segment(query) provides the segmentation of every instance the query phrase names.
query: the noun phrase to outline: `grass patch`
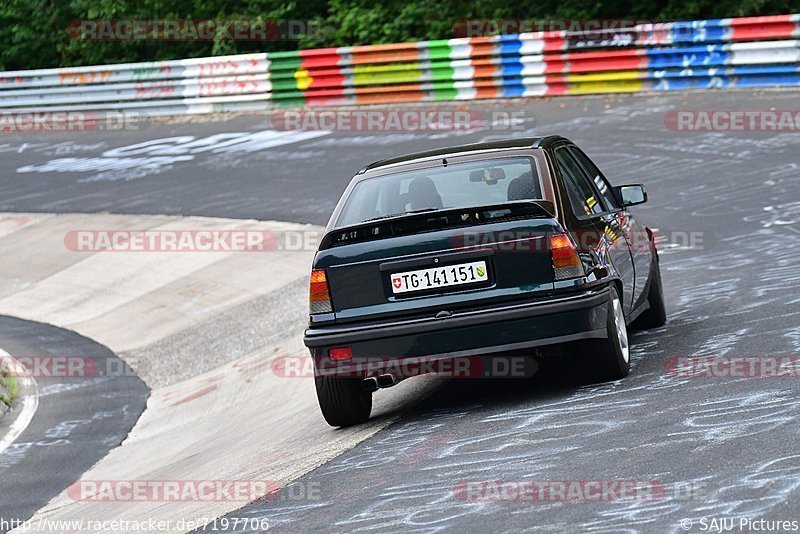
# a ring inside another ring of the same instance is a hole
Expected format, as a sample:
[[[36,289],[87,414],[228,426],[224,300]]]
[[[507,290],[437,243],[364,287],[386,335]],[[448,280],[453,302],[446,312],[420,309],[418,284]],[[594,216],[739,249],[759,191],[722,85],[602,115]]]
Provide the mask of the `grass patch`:
[[[18,386],[16,378],[10,374],[9,370],[5,369],[0,369],[0,401],[10,407],[18,395]]]

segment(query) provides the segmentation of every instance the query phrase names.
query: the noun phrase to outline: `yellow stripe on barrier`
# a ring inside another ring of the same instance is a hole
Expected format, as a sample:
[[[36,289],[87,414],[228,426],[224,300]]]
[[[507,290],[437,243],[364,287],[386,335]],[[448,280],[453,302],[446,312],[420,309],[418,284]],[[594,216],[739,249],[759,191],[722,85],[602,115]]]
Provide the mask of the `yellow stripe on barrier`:
[[[304,91],[311,85],[313,81],[312,77],[308,76],[308,70],[304,69],[299,69],[293,74],[296,80],[297,88]]]
[[[642,90],[644,84],[640,81],[631,81],[633,82],[589,83],[583,83],[571,84],[567,90],[567,94],[580,94],[603,93],[613,93],[636,92]]]
[[[385,83],[389,84],[398,83],[407,83],[420,81],[423,76],[424,72],[420,70],[404,70],[395,72],[374,72],[358,74],[354,75],[354,81],[355,85],[366,85],[380,83]]]
[[[639,80],[643,73],[640,71],[619,71],[617,72],[605,72],[590,74],[568,74],[566,77],[567,81],[571,83],[590,82],[611,82],[620,81]]]
[[[353,73],[357,75],[375,73],[393,72],[411,70],[419,70],[421,67],[419,62],[408,62],[406,63],[370,65],[357,65],[353,67]]]

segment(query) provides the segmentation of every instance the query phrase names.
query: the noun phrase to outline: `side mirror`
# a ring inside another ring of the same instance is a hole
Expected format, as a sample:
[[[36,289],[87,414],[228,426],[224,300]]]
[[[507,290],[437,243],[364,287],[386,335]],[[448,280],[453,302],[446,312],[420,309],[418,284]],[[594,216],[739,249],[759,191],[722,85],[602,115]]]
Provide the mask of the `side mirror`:
[[[648,199],[646,191],[642,185],[636,184],[638,185],[627,185],[619,186],[615,188],[618,197],[621,201],[623,206],[630,206],[645,203]]]

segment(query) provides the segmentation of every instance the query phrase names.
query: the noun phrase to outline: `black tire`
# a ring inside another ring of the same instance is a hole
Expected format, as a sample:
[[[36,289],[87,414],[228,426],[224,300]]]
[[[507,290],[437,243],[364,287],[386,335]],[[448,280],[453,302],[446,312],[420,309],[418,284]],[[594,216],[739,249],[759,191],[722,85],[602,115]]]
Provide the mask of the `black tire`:
[[[620,379],[628,375],[630,370],[630,354],[627,331],[623,309],[616,288],[612,285],[609,289],[609,296],[606,322],[607,338],[596,340],[587,345],[594,349],[587,354],[590,382],[601,382]]]
[[[667,318],[663,295],[663,289],[660,270],[657,253],[654,253],[654,259],[647,299],[650,307],[638,317],[634,325],[638,329],[643,329],[654,328],[662,326],[666,323]]]
[[[372,404],[372,394],[364,389],[361,379],[355,378],[341,378],[334,376],[319,376],[314,378],[319,403],[323,416],[328,424],[335,427],[345,427],[360,424],[368,420],[371,412]]]

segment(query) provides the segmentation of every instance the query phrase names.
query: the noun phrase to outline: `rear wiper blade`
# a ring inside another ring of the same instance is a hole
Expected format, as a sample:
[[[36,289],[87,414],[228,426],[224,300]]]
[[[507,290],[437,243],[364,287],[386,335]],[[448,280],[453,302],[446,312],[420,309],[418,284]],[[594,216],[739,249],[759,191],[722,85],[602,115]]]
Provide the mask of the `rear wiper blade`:
[[[428,212],[438,211],[440,208],[424,208],[410,211],[402,212],[371,218],[362,222],[368,222],[378,220],[386,219],[400,216],[409,215]]]

